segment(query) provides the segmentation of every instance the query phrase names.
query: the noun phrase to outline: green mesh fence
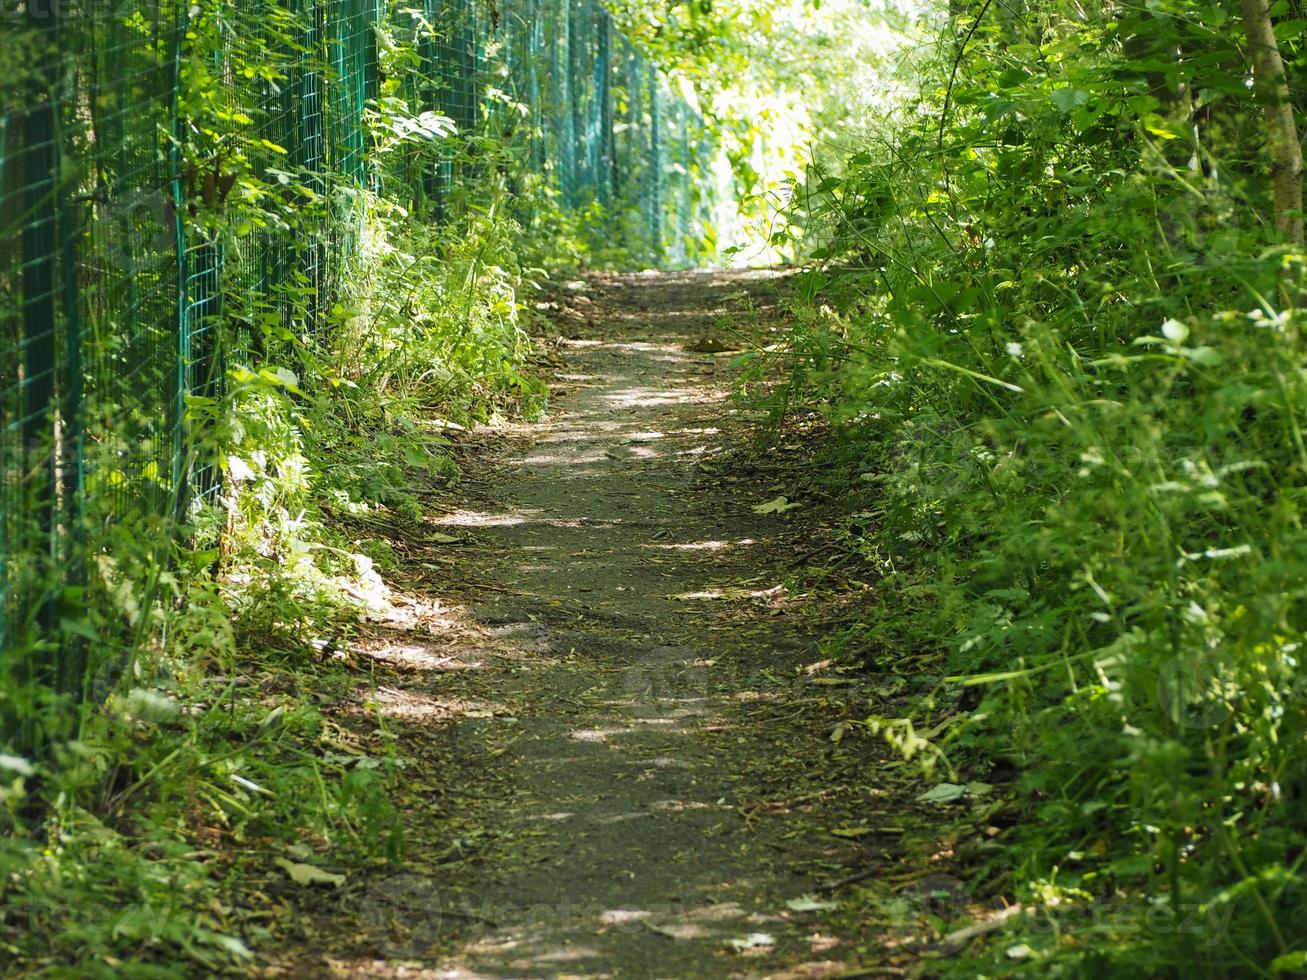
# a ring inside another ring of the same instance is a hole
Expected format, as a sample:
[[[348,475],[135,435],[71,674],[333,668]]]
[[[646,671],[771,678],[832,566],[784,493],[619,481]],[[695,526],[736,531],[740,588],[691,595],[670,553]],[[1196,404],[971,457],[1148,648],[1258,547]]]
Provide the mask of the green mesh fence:
[[[362,196],[376,192],[437,223],[465,207],[493,145],[518,147],[518,166],[506,176],[522,221],[534,221],[540,187],[602,230],[633,262],[677,264],[699,255],[708,205],[697,188],[712,151],[707,128],[658,70],[639,56],[597,0],[227,0],[134,2],[38,0],[0,13],[0,332],[0,744],[29,750],[54,733],[31,719],[75,716],[74,703],[101,696],[148,625],[120,604],[115,637],[100,635],[81,612],[108,588],[123,543],[151,543],[161,564],[195,500],[218,490],[219,411],[229,362],[257,363],[261,343],[275,331],[322,330],[357,248]],[[383,87],[383,42],[401,73],[399,91],[418,119],[452,119],[459,136],[413,146],[379,166],[374,138]],[[279,217],[275,224],[238,224],[228,196],[258,193]]]

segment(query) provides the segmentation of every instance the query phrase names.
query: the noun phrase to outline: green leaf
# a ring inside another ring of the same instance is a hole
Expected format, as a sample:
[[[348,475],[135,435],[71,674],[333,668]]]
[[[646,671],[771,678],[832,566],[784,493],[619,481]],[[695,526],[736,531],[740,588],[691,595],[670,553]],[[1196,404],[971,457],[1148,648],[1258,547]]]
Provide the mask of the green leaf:
[[[789,900],[785,904],[788,909],[799,912],[820,911],[826,911],[838,908],[838,903],[819,900],[810,895],[805,895],[798,898]]]
[[[852,839],[869,834],[874,832],[872,828],[864,826],[857,826],[831,829],[830,833],[834,836],[848,839]]]
[[[943,782],[915,797],[920,802],[941,805],[958,801],[966,795],[966,788],[960,785]]]
[[[788,511],[802,506],[801,504],[788,501],[787,497],[782,495],[775,498],[762,504],[754,505],[751,509],[756,513],[762,515],[784,513]]]
[[[1076,108],[1087,104],[1089,97],[1089,93],[1083,90],[1067,87],[1052,91],[1051,98],[1054,104],[1062,113],[1069,113]]]
[[[1283,973],[1300,971],[1307,967],[1307,950],[1296,950],[1276,957],[1270,964],[1272,972]]]
[[[409,465],[420,468],[425,468],[429,466],[431,462],[430,454],[418,446],[411,444],[404,445],[403,453],[405,458]]]
[[[296,884],[307,886],[317,884],[329,885],[337,888],[346,882],[346,875],[328,872],[314,865],[289,861],[280,857],[274,860]]]

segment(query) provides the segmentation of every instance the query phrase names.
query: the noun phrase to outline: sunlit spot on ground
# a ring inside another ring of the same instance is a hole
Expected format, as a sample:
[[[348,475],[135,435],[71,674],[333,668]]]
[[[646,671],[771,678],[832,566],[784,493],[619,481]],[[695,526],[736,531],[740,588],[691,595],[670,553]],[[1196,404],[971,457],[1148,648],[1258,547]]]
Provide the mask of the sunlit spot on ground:
[[[721,540],[706,541],[668,544],[656,543],[645,544],[642,547],[660,550],[687,551],[712,550],[718,550],[732,547],[736,544],[742,544],[746,542],[732,542]]]
[[[366,655],[373,659],[417,670],[435,670],[448,666],[456,661],[456,657],[447,655],[441,656],[422,646],[390,646],[368,651]]]
[[[371,692],[361,693],[362,703],[358,710],[378,713],[385,717],[407,720],[445,719],[454,717],[477,718],[487,718],[511,714],[504,706],[485,702],[456,699],[437,699],[418,691],[388,687],[380,687]]]
[[[605,925],[616,925],[647,920],[653,914],[647,910],[629,909],[615,909],[602,912],[598,917],[599,922]]]
[[[652,815],[646,812],[637,811],[635,812],[623,813],[611,815],[601,818],[598,822],[602,824],[612,824],[629,822],[635,820],[648,818]]]
[[[434,523],[446,525],[468,527],[503,527],[514,526],[526,523],[531,519],[530,515],[503,513],[494,514],[467,510],[457,510],[439,518]]]
[[[639,408],[686,405],[709,400],[704,393],[695,389],[672,389],[630,388],[604,396],[606,402],[618,408]]]
[[[555,454],[538,454],[522,458],[522,464],[536,466],[564,466],[573,467],[600,462],[608,458],[603,450],[597,450],[593,452],[581,454],[569,453],[565,458]]]
[[[599,954],[595,949],[581,946],[568,949],[555,950],[532,957],[527,962],[532,963],[555,963],[572,962],[595,957]]]
[[[706,810],[718,808],[712,803],[705,801],[688,801],[676,799],[656,801],[650,804],[650,809],[657,811],[676,812],[682,812],[694,810]]]
[[[570,737],[579,741],[603,742],[616,735],[628,734],[633,730],[629,728],[616,728],[612,729],[596,729],[571,731]]]
[[[628,764],[632,766],[649,767],[663,769],[691,769],[692,764],[682,759],[668,756],[656,756],[651,758],[631,760]]]

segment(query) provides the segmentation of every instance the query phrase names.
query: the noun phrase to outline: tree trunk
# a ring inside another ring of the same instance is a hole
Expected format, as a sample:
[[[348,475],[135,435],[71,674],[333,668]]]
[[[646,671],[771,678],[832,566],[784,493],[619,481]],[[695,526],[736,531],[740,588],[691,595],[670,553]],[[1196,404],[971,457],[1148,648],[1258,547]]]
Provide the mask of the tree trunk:
[[[1262,105],[1267,127],[1274,209],[1276,226],[1287,241],[1300,245],[1304,243],[1303,186],[1303,159],[1284,67],[1274,34],[1267,0],[1240,0],[1244,27],[1249,45],[1257,96]]]

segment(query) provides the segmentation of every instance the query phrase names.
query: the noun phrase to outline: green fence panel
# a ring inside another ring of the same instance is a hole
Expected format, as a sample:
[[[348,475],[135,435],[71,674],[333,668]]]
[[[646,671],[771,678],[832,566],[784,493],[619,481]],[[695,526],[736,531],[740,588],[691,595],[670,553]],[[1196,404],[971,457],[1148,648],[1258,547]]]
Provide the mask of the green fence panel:
[[[437,223],[458,218],[472,189],[502,174],[523,223],[533,222],[551,196],[604,226],[588,228],[597,243],[621,246],[632,262],[689,261],[707,200],[692,186],[714,151],[703,123],[621,33],[599,0],[158,0],[121,5],[73,1],[22,6],[4,23],[0,113],[0,749],[30,750],[74,730],[80,703],[106,695],[149,625],[117,608],[98,621],[122,620],[115,632],[88,640],[87,603],[107,602],[131,563],[160,568],[187,539],[186,524],[200,507],[222,503],[220,414],[233,364],[260,365],[273,335],[330,344],[333,310],[351,273],[370,195],[382,195]],[[414,114],[435,113],[454,120],[456,138],[408,143],[382,160],[375,151],[385,92]],[[280,209],[280,225],[240,224],[228,198],[252,189]],[[382,35],[414,53],[385,78]]]

